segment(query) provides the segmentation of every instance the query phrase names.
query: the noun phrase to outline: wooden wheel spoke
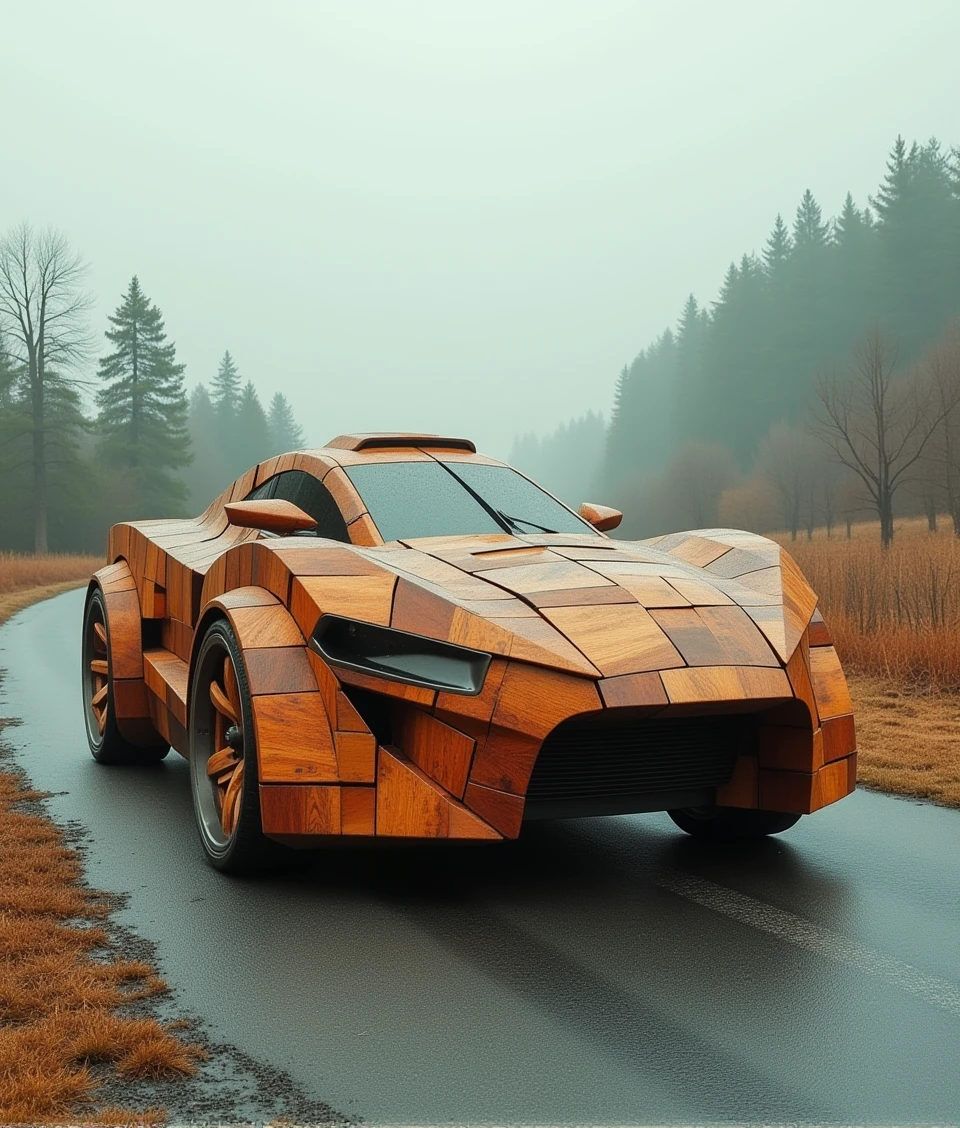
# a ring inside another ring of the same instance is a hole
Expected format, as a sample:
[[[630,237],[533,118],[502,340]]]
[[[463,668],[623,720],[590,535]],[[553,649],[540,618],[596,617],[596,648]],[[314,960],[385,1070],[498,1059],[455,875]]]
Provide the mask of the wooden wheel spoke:
[[[93,625],[94,629],[95,639],[96,649],[105,653],[107,649],[107,640],[106,631],[104,625],[98,621],[94,621]]]
[[[101,706],[104,702],[108,692],[108,685],[104,685],[97,690],[91,700],[91,705],[95,708]]]
[[[103,734],[105,730],[107,714],[107,708],[105,703],[104,706],[98,711],[95,710],[95,714],[97,721],[99,733]]]
[[[232,770],[236,766],[239,761],[233,748],[229,747],[225,747],[213,754],[208,760],[206,769],[209,776],[218,776],[224,771],[228,769]]]
[[[235,825],[242,793],[243,775],[243,763],[239,762],[230,779],[223,797],[221,811],[221,823],[225,834],[230,835],[233,831]]]
[[[210,698],[216,710],[220,713],[227,717],[236,725],[240,723],[238,714],[224,692],[216,682],[212,681],[210,684]]]
[[[92,673],[106,678],[108,675],[108,663],[106,659],[93,659],[90,663],[90,669]]]
[[[228,656],[224,662],[224,687],[228,699],[234,711],[234,720],[239,724],[239,719],[241,712],[239,689],[237,682],[235,670],[231,660]]]

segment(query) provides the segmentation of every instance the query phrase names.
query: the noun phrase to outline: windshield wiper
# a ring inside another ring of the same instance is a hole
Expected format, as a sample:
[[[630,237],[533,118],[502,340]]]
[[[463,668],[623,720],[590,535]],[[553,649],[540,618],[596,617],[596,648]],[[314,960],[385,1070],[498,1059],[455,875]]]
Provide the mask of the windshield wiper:
[[[519,526],[522,524],[531,526],[535,529],[545,533],[556,533],[556,530],[549,528],[543,526],[524,518],[511,516],[499,509],[494,510],[497,515],[513,527],[514,531],[522,533],[526,531]]]

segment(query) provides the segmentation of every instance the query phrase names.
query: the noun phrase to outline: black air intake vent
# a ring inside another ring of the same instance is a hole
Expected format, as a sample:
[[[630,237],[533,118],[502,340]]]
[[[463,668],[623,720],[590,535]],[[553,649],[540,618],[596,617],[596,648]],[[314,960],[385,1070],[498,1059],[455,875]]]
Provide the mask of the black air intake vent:
[[[738,752],[753,749],[754,734],[753,719],[746,715],[656,719],[620,718],[608,714],[563,722],[546,738],[537,759],[527,793],[526,818],[553,817],[662,809],[711,801],[713,788],[730,780]]]

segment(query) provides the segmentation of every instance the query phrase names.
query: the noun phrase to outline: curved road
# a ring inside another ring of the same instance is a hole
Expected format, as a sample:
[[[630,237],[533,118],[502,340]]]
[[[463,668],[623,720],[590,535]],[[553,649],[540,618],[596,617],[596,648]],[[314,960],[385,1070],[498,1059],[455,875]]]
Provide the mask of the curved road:
[[[204,865],[193,825],[186,764],[173,754],[156,770],[98,767],[86,750],[79,700],[78,649],[82,592],[73,592],[23,612],[0,631],[0,665],[7,670],[0,707],[24,725],[7,730],[36,786],[59,793],[51,804],[58,820],[78,820],[91,831],[88,867],[94,885],[131,895],[121,920],[158,945],[163,973],[185,1007],[203,1018],[213,1035],[287,1072],[313,1097],[374,1123],[938,1123],[960,1123],[960,813],[861,792],[800,824],[782,838],[748,848],[705,849],[684,838],[662,814],[538,826],[519,843],[504,846],[330,851],[288,876],[245,882],[223,878]]]

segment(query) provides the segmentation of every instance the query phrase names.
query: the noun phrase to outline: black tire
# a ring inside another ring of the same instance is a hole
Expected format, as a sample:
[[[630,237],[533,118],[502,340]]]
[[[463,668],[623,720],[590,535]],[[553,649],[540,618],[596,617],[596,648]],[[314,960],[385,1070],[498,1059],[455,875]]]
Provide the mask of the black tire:
[[[258,873],[273,867],[290,852],[264,836],[261,825],[257,755],[248,681],[240,647],[232,628],[226,620],[215,620],[206,631],[197,654],[190,690],[189,714],[191,792],[200,841],[209,863],[219,871],[240,876]],[[208,761],[217,751],[217,711],[211,699],[211,682],[225,680],[221,672],[225,658],[232,662],[240,708],[240,731],[227,741],[234,748],[243,766],[242,785],[238,811],[228,830],[223,830],[222,793],[207,772]]]
[[[802,816],[798,814],[771,811],[713,806],[709,807],[675,809],[667,812],[676,825],[688,834],[700,838],[718,840],[752,839],[783,832],[795,825]]]
[[[99,587],[94,587],[89,593],[84,609],[81,652],[81,672],[85,727],[91,753],[98,763],[110,765],[155,765],[169,753],[169,747],[158,735],[156,744],[142,746],[131,743],[121,734],[117,726],[113,704],[112,662],[110,656],[110,630],[103,593]],[[93,663],[107,663],[107,675],[93,669]],[[105,689],[105,695],[99,706],[94,706],[95,696]],[[104,638],[98,632],[98,627],[102,630]]]

